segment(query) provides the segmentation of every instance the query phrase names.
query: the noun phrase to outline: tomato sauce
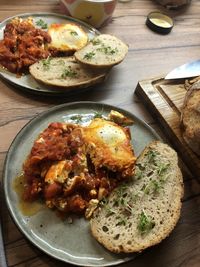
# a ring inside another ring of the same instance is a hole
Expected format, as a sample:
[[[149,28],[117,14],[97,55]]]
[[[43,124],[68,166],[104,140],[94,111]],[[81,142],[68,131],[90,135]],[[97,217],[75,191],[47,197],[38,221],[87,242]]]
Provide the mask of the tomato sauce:
[[[91,199],[96,199],[100,201],[103,197],[107,196],[118,184],[117,174],[107,170],[106,168],[95,168],[85,151],[85,147],[81,132],[81,127],[77,125],[54,122],[49,125],[38,137],[35,141],[30,153],[23,165],[24,176],[26,182],[23,196],[24,200],[30,202],[42,198],[45,202],[47,206],[65,214],[75,213],[76,214],[84,214],[89,205]]]

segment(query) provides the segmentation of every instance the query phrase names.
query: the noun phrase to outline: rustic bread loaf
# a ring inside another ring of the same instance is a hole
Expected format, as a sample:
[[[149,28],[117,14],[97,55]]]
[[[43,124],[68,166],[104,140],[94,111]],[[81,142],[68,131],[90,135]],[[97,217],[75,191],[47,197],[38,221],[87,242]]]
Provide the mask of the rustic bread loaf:
[[[120,63],[124,58],[128,51],[128,46],[123,42],[116,37],[111,35],[105,34],[101,34],[89,42],[86,46],[74,53],[75,58],[82,63],[90,66],[103,68],[107,67],[111,67],[115,65]]]
[[[182,175],[178,165],[177,153],[167,145],[160,142],[152,142],[137,159],[135,176],[128,182],[121,185],[112,192],[108,199],[103,199],[99,208],[94,212],[93,217],[90,222],[91,227],[91,231],[94,237],[109,250],[118,253],[123,252],[127,253],[134,252],[139,252],[160,242],[170,234],[179,219],[181,206],[181,199],[183,195],[183,186]]]
[[[107,72],[102,70],[93,70],[86,67],[80,64],[72,57],[56,57],[54,58],[49,58],[41,60],[34,64],[30,66],[29,70],[31,75],[38,81],[48,85],[66,88],[84,88],[103,81],[106,77]]]
[[[185,141],[192,150],[198,155],[200,155],[200,81],[198,81],[192,85],[189,89],[185,96],[184,103],[181,116],[181,128],[183,132],[183,137]]]

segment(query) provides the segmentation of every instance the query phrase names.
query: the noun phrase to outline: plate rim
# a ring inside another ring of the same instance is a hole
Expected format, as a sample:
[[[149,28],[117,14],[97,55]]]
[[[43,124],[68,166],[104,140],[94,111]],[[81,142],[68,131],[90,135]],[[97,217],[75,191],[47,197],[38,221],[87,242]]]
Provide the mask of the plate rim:
[[[93,265],[85,263],[84,264],[76,263],[70,259],[65,259],[53,254],[47,249],[41,247],[27,232],[27,231],[23,229],[23,224],[19,223],[15,214],[12,207],[11,202],[8,198],[8,185],[6,182],[7,172],[9,165],[9,159],[12,154],[13,147],[18,140],[25,132],[27,127],[31,127],[31,125],[38,121],[43,117],[45,122],[45,115],[63,109],[64,107],[68,108],[68,107],[72,108],[80,105],[80,107],[84,106],[88,107],[92,105],[99,107],[106,107],[106,109],[115,109],[120,112],[124,112],[126,116],[127,115],[134,118],[153,134],[157,140],[163,141],[162,139],[150,125],[142,119],[137,116],[131,112],[117,106],[108,104],[103,102],[87,101],[74,101],[76,102],[71,102],[58,105],[51,107],[35,116],[24,125],[15,136],[10,145],[7,152],[4,163],[3,168],[2,176],[3,194],[6,201],[6,204],[12,219],[12,220],[25,238],[26,238],[35,246],[43,252],[57,260],[77,266],[86,266],[90,267],[99,266],[101,265]],[[132,260],[136,257],[134,252],[132,257],[128,254],[122,254],[126,256],[122,259],[118,259],[114,262],[104,264],[103,266],[113,266],[127,262]]]
[[[0,30],[2,30],[5,25],[11,20],[17,17],[25,17],[25,18],[33,16],[45,16],[43,17],[53,16],[58,17],[62,19],[65,19],[78,24],[86,28],[90,31],[94,33],[95,35],[99,35],[102,33],[94,27],[85,22],[73,17],[66,15],[54,12],[25,12],[27,13],[23,13],[17,14],[7,18],[0,22]],[[55,89],[55,91],[50,89],[46,91],[43,89],[39,90],[36,88],[24,85],[22,85],[18,84],[11,80],[5,77],[3,73],[0,70],[0,76],[2,79],[10,84],[15,86],[15,88],[18,88],[25,92],[28,92],[34,94],[52,96],[62,96],[71,95],[75,94],[75,91],[79,92],[83,92],[90,89],[92,87],[91,86],[84,88],[77,88],[73,93],[73,89],[66,89],[66,90],[62,88],[59,90],[59,88]]]

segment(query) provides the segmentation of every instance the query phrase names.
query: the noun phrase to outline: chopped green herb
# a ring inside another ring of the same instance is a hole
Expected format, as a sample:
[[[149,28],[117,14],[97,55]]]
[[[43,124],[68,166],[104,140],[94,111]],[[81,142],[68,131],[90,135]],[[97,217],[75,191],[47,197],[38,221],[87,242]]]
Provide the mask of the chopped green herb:
[[[70,65],[69,67],[68,67],[64,69],[62,75],[61,73],[61,78],[64,79],[67,77],[73,77],[71,78],[76,77],[77,77],[77,72],[73,70],[72,69]]]
[[[95,46],[96,45],[98,45],[102,43],[101,40],[97,39],[93,39],[92,41],[91,39],[91,43]]]
[[[83,117],[81,115],[77,114],[78,115],[74,115],[70,117],[70,119],[75,121],[76,123],[80,123],[81,122]]]
[[[42,28],[43,29],[47,29],[48,27],[47,23],[44,22],[44,20],[40,19],[37,21],[36,20],[36,25]]]
[[[103,111],[97,112],[99,111],[95,111],[94,114],[93,118],[102,118],[103,116]]]
[[[107,55],[112,55],[116,53],[117,51],[118,53],[118,49],[116,48],[112,49],[109,45],[108,47],[103,46],[99,48],[97,48],[97,52],[98,51],[105,53]]]
[[[155,223],[151,217],[146,215],[143,210],[141,214],[140,214],[138,223],[137,227],[140,232],[142,235],[147,233],[152,229],[154,228],[155,224]]]
[[[95,53],[93,52],[89,52],[84,55],[84,59],[91,60],[95,55]]]
[[[70,31],[70,34],[74,36],[77,36],[79,34],[75,31]]]
[[[159,192],[162,187],[162,186],[159,180],[151,180],[147,185],[142,188],[142,191],[146,194],[154,194],[159,193]]]
[[[105,207],[106,213],[106,217],[108,217],[116,213],[116,211],[115,211],[107,205]]]
[[[135,178],[138,180],[140,180],[142,178],[143,174],[143,172],[142,171],[138,169],[135,174]]]
[[[150,163],[152,163],[156,165],[156,158],[158,154],[157,152],[153,150],[149,150],[147,153],[148,161]]]
[[[162,187],[161,183],[160,182],[156,180],[152,180],[151,182],[152,190],[153,193],[158,193]]]
[[[160,164],[158,167],[158,171],[157,169],[158,175],[162,176],[166,171],[170,165],[170,163],[165,163],[167,164]]]
[[[42,59],[41,61],[43,66],[43,70],[47,71],[48,70],[50,69],[50,63],[52,59],[53,58],[49,57],[45,59]]]

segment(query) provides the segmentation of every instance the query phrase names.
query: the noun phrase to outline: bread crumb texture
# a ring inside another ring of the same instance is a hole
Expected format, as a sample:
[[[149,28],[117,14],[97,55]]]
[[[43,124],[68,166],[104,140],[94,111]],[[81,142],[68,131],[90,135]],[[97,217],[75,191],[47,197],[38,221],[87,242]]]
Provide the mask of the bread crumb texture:
[[[181,203],[181,199],[183,195],[183,186],[182,175],[178,165],[177,153],[167,145],[160,142],[153,142],[142,153],[137,160],[136,165],[136,169],[135,176],[129,182],[121,184],[117,189],[112,192],[108,199],[103,199],[101,205],[95,212],[93,218],[90,220],[92,233],[96,239],[108,249],[116,253],[125,252],[139,252],[149,247],[158,243],[168,236],[175,226],[180,216]]]
[[[84,47],[76,52],[75,55],[76,59],[81,62],[88,65],[96,67],[110,67],[120,63],[124,58],[128,51],[128,46],[122,41],[116,37],[111,35],[105,34],[103,34],[96,37],[92,40]]]
[[[38,81],[48,85],[58,86],[67,88],[83,86],[83,85],[88,86],[92,85],[92,84],[100,82],[105,79],[106,72],[102,70],[95,70],[89,69],[76,61],[74,57],[57,57],[53,58],[49,57],[49,58],[41,60],[31,66],[30,66],[29,70],[32,76]]]
[[[185,141],[194,152],[198,155],[200,155],[200,83],[199,81],[192,85],[191,87],[187,93],[184,100],[184,105],[183,107],[181,116],[182,120],[181,122],[183,130],[183,137]]]

